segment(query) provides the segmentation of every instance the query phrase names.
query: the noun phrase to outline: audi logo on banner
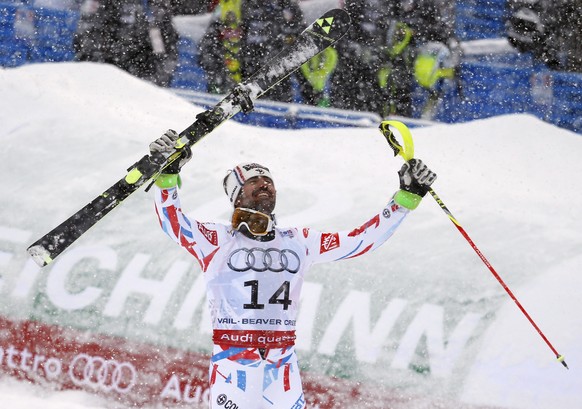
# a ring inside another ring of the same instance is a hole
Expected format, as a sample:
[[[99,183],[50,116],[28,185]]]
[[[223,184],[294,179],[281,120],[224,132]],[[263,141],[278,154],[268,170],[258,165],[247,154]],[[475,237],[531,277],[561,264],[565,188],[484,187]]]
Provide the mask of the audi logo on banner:
[[[115,391],[122,394],[130,391],[135,384],[137,375],[135,367],[131,363],[125,362],[120,362],[113,359],[109,360],[96,356],[91,356],[87,354],[79,354],[73,360],[69,368],[69,375],[72,382],[76,385],[82,387],[88,387],[94,390],[99,390],[104,392]]]
[[[280,250],[275,248],[264,249],[255,247],[250,249],[244,248],[238,249],[231,253],[227,264],[233,270],[239,272],[244,272],[250,270],[261,272],[267,271],[278,272],[288,271],[293,274],[297,273],[300,268],[300,259],[295,251],[287,249]]]

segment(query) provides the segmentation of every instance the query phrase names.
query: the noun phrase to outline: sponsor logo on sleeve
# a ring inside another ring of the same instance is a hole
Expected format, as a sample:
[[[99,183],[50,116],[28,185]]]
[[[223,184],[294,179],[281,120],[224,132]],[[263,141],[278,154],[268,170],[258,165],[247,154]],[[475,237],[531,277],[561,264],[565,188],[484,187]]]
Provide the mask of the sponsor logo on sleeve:
[[[340,243],[339,234],[337,233],[322,233],[321,237],[320,250],[320,254],[330,251],[339,247]]]
[[[282,237],[286,237],[293,238],[295,234],[294,233],[292,229],[290,229],[288,230],[282,231],[281,234]]]
[[[309,235],[309,228],[303,228],[303,235],[306,239]]]
[[[218,244],[218,240],[217,233],[215,230],[211,230],[207,228],[202,224],[198,222],[198,229],[202,234],[212,245],[217,246]]]

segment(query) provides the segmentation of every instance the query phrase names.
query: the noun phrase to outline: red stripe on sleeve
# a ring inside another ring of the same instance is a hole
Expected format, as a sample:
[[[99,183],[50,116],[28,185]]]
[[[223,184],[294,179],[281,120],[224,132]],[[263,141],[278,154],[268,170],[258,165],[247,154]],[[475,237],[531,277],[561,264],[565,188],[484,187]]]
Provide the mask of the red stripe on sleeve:
[[[214,251],[207,256],[202,259],[201,265],[203,272],[206,272],[210,263],[216,254],[220,247],[217,247]]]
[[[177,214],[176,208],[174,206],[170,206],[165,208],[165,209],[167,213],[169,222],[173,232],[176,237],[178,237],[180,229],[180,225]]]
[[[357,257],[364,254],[370,250],[372,248],[373,244],[368,245],[365,249],[358,253],[352,255],[346,258],[347,259],[349,259]]]

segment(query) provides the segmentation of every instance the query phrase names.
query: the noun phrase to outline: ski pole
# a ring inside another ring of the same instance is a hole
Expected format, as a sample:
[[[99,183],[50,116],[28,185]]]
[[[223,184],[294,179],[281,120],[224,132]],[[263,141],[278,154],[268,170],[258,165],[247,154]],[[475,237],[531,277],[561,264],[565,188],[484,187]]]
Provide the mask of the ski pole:
[[[569,369],[564,359],[564,355],[559,354],[513,293],[484,255],[475,244],[468,234],[434,190],[431,187],[428,191],[458,230],[490,271],[527,319],[555,355],[558,361],[567,369]],[[414,147],[411,133],[407,126],[403,123],[398,121],[388,120],[390,121],[381,121],[380,130],[387,140],[392,149],[394,150],[395,156],[400,155],[407,162],[414,157]],[[390,128],[392,126],[398,130],[403,140],[403,147],[397,140],[394,134]]]

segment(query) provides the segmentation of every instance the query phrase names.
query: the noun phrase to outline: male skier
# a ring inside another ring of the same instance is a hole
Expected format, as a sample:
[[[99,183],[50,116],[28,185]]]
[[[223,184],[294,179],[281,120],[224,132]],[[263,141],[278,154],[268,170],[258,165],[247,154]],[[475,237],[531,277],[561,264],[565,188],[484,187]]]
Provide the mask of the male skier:
[[[306,406],[294,346],[296,321],[304,275],[312,264],[357,257],[377,248],[391,236],[409,212],[417,207],[437,176],[419,160],[414,159],[404,164],[399,172],[400,188],[381,211],[360,226],[351,230],[329,233],[307,228],[280,228],[276,226],[273,214],[276,202],[276,189],[269,169],[256,163],[239,164],[228,172],[223,182],[224,190],[234,208],[230,225],[202,222],[191,219],[182,212],[177,186],[179,169],[191,158],[189,148],[181,158],[170,165],[155,182],[155,205],[161,226],[165,233],[197,259],[206,281],[208,303],[212,318],[214,346],[209,368],[211,409],[235,408],[242,409],[302,409]],[[150,151],[167,155],[172,152],[179,136],[170,130],[150,145]]]

